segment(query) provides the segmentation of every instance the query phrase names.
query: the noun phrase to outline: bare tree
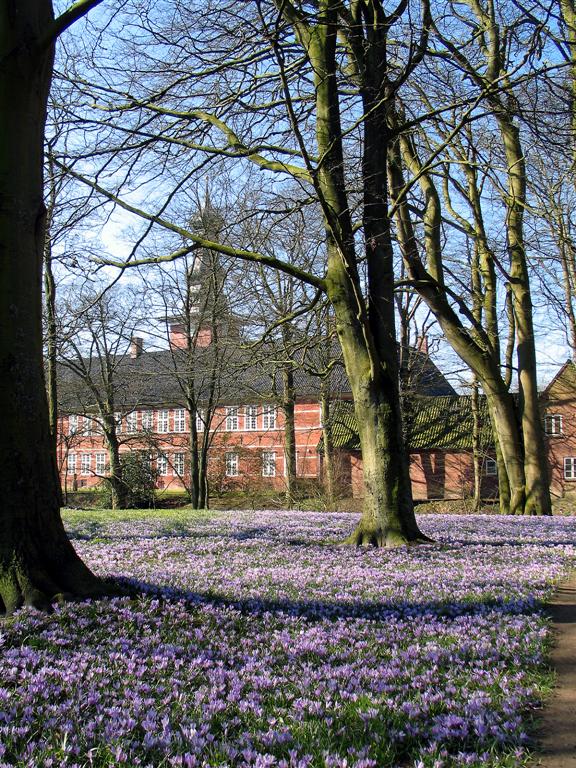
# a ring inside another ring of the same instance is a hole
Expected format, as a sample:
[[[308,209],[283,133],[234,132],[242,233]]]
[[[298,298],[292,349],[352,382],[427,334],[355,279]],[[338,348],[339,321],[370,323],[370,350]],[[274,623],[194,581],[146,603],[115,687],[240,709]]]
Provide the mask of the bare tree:
[[[111,489],[112,508],[126,508],[129,489],[124,479],[121,458],[121,446],[125,443],[141,442],[135,431],[121,433],[123,419],[147,401],[149,384],[153,373],[143,370],[136,355],[131,356],[130,352],[143,314],[143,301],[141,292],[131,295],[129,291],[110,290],[102,292],[91,287],[68,299],[60,315],[67,321],[61,332],[60,355],[60,412],[80,414],[92,420],[95,428],[103,436],[108,454],[108,466],[105,478]]]

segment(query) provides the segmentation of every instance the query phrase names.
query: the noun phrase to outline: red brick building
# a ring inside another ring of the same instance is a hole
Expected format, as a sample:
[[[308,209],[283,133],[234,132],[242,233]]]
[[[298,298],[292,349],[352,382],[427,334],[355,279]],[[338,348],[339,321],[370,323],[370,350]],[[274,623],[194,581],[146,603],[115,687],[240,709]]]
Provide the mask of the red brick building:
[[[576,365],[569,359],[543,392],[541,398],[545,432],[548,450],[550,474],[550,485],[553,496],[563,496],[571,492],[576,492]]]
[[[198,436],[209,435],[208,474],[212,490],[263,488],[283,490],[286,482],[285,421],[278,370],[271,369],[264,358],[256,362],[236,344],[222,366],[227,371],[218,382],[218,396],[207,417],[199,389],[198,407],[193,416]],[[120,452],[141,451],[156,471],[158,488],[177,490],[185,487],[189,470],[190,412],[185,406],[174,363],[174,352],[183,346],[182,328],[171,325],[171,350],[145,352],[141,340],[133,340],[130,353],[114,360],[117,382],[115,416]],[[465,498],[473,493],[472,414],[470,397],[457,395],[423,351],[413,352],[418,392],[406,417],[414,499]],[[99,411],[91,388],[68,371],[61,375],[62,415],[59,421],[58,458],[63,486],[68,489],[98,486],[107,475],[109,463]],[[542,394],[543,419],[548,444],[552,493],[558,497],[576,488],[576,366],[568,361]],[[297,478],[321,483],[323,432],[320,398],[320,379],[303,368],[294,368],[294,426]],[[347,378],[338,365],[332,386],[333,400],[331,423],[338,460],[338,480],[343,490],[362,496],[362,463]],[[482,491],[484,498],[498,495],[492,435],[485,403],[481,399],[481,431]],[[213,366],[210,332],[201,331],[195,377]]]
[[[283,491],[286,482],[285,429],[281,375],[263,355],[253,361],[253,353],[237,343],[228,348],[219,364],[218,393],[214,396],[214,379],[206,374],[214,369],[214,351],[210,333],[198,334],[194,360],[194,373],[198,408],[193,412],[186,405],[180,372],[189,370],[190,361],[181,324],[173,322],[170,333],[170,350],[146,352],[140,339],[134,339],[128,354],[105,361],[106,375],[101,371],[102,361],[84,360],[71,368],[62,367],[60,374],[61,416],[59,420],[58,458],[63,487],[70,489],[95,487],[105,480],[109,464],[103,429],[103,413],[112,399],[116,434],[121,452],[141,451],[157,474],[159,488],[175,490],[185,487],[189,470],[190,419],[192,414],[199,437],[209,435],[208,473],[211,489],[262,487]],[[323,425],[321,415],[320,378],[305,367],[293,367],[294,403],[294,427],[297,479],[321,482]],[[432,396],[455,393],[425,353],[414,350],[412,361],[412,380],[418,380],[418,390]],[[335,366],[330,383],[332,402],[350,402],[351,394],[342,366]],[[353,484],[353,462],[340,452],[338,481],[345,489]],[[103,394],[97,391],[101,381],[113,379],[115,386]],[[95,367],[88,380],[84,372]],[[210,408],[204,407],[211,391]]]

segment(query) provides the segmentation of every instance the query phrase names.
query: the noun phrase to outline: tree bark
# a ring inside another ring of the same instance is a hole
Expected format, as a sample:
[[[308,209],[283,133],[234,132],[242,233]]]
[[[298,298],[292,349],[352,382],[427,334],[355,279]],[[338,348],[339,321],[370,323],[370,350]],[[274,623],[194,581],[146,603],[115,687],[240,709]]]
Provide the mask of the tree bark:
[[[120,452],[119,443],[116,433],[113,412],[104,416],[104,435],[108,453],[109,465],[109,473],[106,479],[110,487],[111,493],[111,501],[112,509],[123,509],[127,508],[128,502],[128,490],[123,478],[122,464],[120,458]]]
[[[79,558],[67,537],[59,513],[60,495],[56,461],[50,427],[42,356],[42,266],[45,224],[45,207],[43,201],[43,143],[47,100],[51,79],[53,51],[51,46],[40,47],[39,42],[52,22],[52,5],[46,0],[22,0],[17,3],[0,0],[0,400],[4,412],[0,441],[0,465],[2,472],[3,503],[0,507],[0,611],[11,613],[23,604],[46,608],[59,594],[94,595],[100,584]]]
[[[473,434],[472,438],[473,450],[473,460],[474,482],[473,498],[474,510],[476,513],[480,511],[482,500],[481,486],[482,480],[482,462],[480,432],[479,391],[478,383],[475,378],[472,387],[471,398],[471,402],[473,422]]]
[[[336,496],[335,478],[334,453],[330,405],[330,387],[329,376],[321,378],[321,416],[323,439],[323,480],[327,508],[332,510],[335,506]]]
[[[357,528],[349,539],[349,543],[391,546],[426,540],[417,525],[414,513],[408,469],[408,459],[402,437],[393,295],[394,282],[387,230],[381,231],[377,219],[379,212],[384,213],[385,227],[389,227],[385,186],[386,168],[385,157],[387,137],[382,135],[381,115],[367,128],[364,161],[377,171],[377,180],[365,179],[364,202],[364,225],[371,229],[365,233],[370,261],[368,272],[368,306],[363,297],[355,252],[354,237],[346,188],[338,89],[336,77],[337,2],[326,0],[321,5],[317,26],[308,39],[300,34],[313,66],[316,95],[316,132],[319,154],[322,158],[317,182],[326,224],[328,262],[325,282],[328,297],[334,309],[337,331],[352,392],[362,452],[365,493],[362,517]],[[368,153],[382,147],[376,158],[370,162]]]
[[[296,446],[295,423],[295,397],[294,378],[292,368],[284,366],[282,370],[282,410],[284,414],[284,444],[285,466],[285,478],[286,486],[285,495],[287,507],[292,508],[296,497]]]
[[[524,245],[523,216],[526,199],[526,177],[525,162],[520,143],[519,130],[509,115],[497,112],[496,117],[502,136],[508,168],[507,222],[508,246],[510,257],[510,284],[514,302],[514,313],[516,322],[517,344],[518,378],[520,394],[521,422],[524,446],[524,468],[526,483],[526,498],[524,514],[551,515],[552,511],[549,487],[548,467],[537,386],[536,361],[532,305],[528,269]]]

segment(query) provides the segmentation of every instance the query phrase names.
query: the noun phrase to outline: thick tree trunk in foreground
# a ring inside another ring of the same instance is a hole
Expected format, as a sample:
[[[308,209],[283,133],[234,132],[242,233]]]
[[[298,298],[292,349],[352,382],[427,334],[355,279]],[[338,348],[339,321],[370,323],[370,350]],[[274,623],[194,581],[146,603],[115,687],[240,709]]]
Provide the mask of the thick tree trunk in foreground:
[[[51,3],[44,0],[21,0],[17,4],[0,0],[0,399],[3,414],[0,435],[0,461],[3,498],[0,507],[0,611],[10,613],[24,604],[45,608],[59,595],[70,593],[83,596],[95,594],[100,584],[76,554],[66,535],[59,513],[60,496],[55,454],[50,429],[42,357],[42,268],[45,214],[42,179],[44,126],[52,66],[52,49],[35,50],[36,42],[49,26],[52,18]]]
[[[313,67],[316,93],[316,134],[319,153],[323,160],[319,170],[317,184],[325,218],[328,258],[325,283],[328,297],[334,309],[337,332],[354,401],[362,453],[365,490],[364,506],[361,520],[348,543],[381,546],[393,546],[427,540],[418,528],[414,513],[408,469],[408,458],[402,437],[393,297],[394,280],[388,239],[389,229],[386,194],[386,148],[370,160],[369,154],[387,141],[385,136],[375,135],[382,126],[380,110],[369,128],[364,156],[367,171],[374,171],[376,178],[365,180],[364,213],[365,236],[368,252],[368,301],[363,297],[345,180],[339,98],[336,74],[337,3],[325,2],[313,35],[300,34]],[[377,220],[382,213],[384,225]]]

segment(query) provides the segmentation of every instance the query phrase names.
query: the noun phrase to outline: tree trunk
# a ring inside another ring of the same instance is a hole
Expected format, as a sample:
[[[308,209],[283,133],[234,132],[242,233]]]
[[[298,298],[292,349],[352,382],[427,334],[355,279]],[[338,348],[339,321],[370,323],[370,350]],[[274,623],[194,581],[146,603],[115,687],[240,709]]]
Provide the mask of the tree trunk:
[[[43,142],[47,100],[51,77],[53,52],[51,47],[40,49],[37,42],[52,22],[52,4],[45,0],[22,0],[17,4],[0,0],[0,203],[0,399],[3,415],[0,443],[3,500],[0,506],[0,611],[11,613],[23,604],[45,608],[62,594],[94,595],[100,584],[79,558],[67,537],[59,514],[60,496],[58,476],[49,420],[42,356],[42,265],[44,242],[45,210],[43,199]]]
[[[334,453],[330,407],[330,386],[328,377],[321,378],[321,416],[323,436],[323,479],[326,502],[328,509],[334,509],[336,499],[335,478]]]
[[[291,367],[284,367],[282,370],[282,408],[284,415],[284,444],[285,466],[285,477],[286,487],[285,496],[287,508],[291,508],[294,504],[296,496],[296,446],[295,423],[295,400],[294,377]]]
[[[188,405],[188,414],[190,427],[189,440],[189,451],[190,477],[187,489],[192,509],[199,509],[201,500],[201,485],[202,487],[200,468],[198,431],[196,425],[196,419],[197,409],[195,405]]]
[[[389,360],[379,359],[375,349],[366,344],[366,322],[361,322],[362,309],[355,310],[353,297],[358,295],[348,279],[340,254],[329,248],[328,294],[335,311],[337,332],[342,346],[344,361],[352,391],[361,447],[365,490],[362,518],[356,530],[349,539],[350,543],[380,546],[393,546],[426,540],[417,525],[414,513],[406,452],[402,437],[397,366],[391,368]],[[395,340],[391,345],[392,355],[396,356]]]
[[[472,386],[471,398],[471,402],[473,422],[473,437],[472,435],[473,453],[474,487],[473,496],[474,512],[478,513],[481,507],[482,499],[481,485],[482,481],[482,462],[480,432],[481,426],[480,422],[479,401],[479,390],[477,381],[475,379]]]
[[[374,230],[377,240],[373,244],[370,231],[365,231],[367,248],[376,250],[369,258],[368,277],[368,306],[363,297],[355,250],[354,237],[346,188],[337,78],[336,52],[338,3],[327,2],[322,4],[314,34],[308,38],[301,36],[313,66],[316,95],[316,134],[319,154],[322,158],[316,183],[325,219],[328,259],[325,283],[328,297],[334,309],[337,331],[353,396],[361,446],[365,487],[364,507],[360,523],[350,538],[349,543],[391,546],[426,540],[417,525],[414,513],[408,469],[408,459],[402,437],[394,315],[393,289],[394,285],[389,243],[385,241],[389,233],[379,231],[378,215],[381,211],[389,227],[386,199],[386,157],[380,151],[371,165],[377,172],[377,180],[364,179],[370,186],[364,194],[365,224]],[[386,145],[387,137],[382,135],[381,117],[371,125],[363,160],[368,160],[370,152]],[[383,265],[377,262],[380,255],[385,259]]]
[[[507,225],[508,243],[510,258],[510,284],[514,302],[514,313],[516,322],[517,344],[518,378],[520,394],[521,422],[524,448],[524,468],[526,484],[526,498],[524,514],[552,515],[549,487],[548,467],[537,386],[535,348],[532,305],[523,233],[523,216],[526,197],[526,179],[525,162],[520,143],[519,129],[507,114],[495,113],[502,136],[508,167]]]
[[[119,443],[114,430],[109,431],[105,425],[104,430],[105,440],[107,445],[109,462],[109,474],[107,478],[111,491],[111,501],[112,509],[126,509],[128,505],[128,489],[123,478],[123,472],[120,457]],[[114,417],[108,417],[108,420]]]

